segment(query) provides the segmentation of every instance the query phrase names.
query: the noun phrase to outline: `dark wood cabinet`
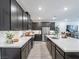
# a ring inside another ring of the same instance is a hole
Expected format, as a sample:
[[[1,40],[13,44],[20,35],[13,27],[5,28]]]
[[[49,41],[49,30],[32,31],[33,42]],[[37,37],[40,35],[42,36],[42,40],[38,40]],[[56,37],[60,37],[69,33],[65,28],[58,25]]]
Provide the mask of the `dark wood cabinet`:
[[[23,45],[23,47],[19,48],[13,48],[12,47],[10,48],[5,47],[7,48],[0,48],[0,59],[27,59],[29,53],[33,46],[32,43],[33,43],[32,38],[30,40]]]
[[[60,53],[60,51],[59,53],[56,49],[56,59],[64,59],[64,58]]]
[[[40,22],[32,22],[32,30],[41,30],[42,23]]]
[[[51,56],[52,56],[52,59],[64,59],[64,52],[57,47],[48,37],[47,39],[47,47],[49,51]]]
[[[55,45],[52,41],[51,43],[52,45],[51,49],[52,51],[51,56],[52,54],[52,59],[55,59],[56,50],[55,52],[56,48],[55,50]]]
[[[55,22],[50,22],[50,30],[55,30]]]
[[[52,59],[79,59],[79,52],[64,52],[61,48],[48,38],[47,39],[47,47],[52,57]]]
[[[28,41],[21,49],[21,59],[26,59],[28,55],[28,47],[29,49]]]
[[[18,21],[18,12],[17,12],[18,10],[18,6],[15,0],[11,0],[11,30],[17,30],[18,28],[18,23],[17,25]]]
[[[2,54],[1,59],[20,59],[20,51],[21,50],[17,49],[12,48],[14,49],[8,48],[2,48],[1,51],[1,56]]]
[[[52,54],[52,47],[51,42],[48,38],[47,40],[47,47],[50,53],[51,56]]]
[[[27,30],[28,28],[31,29],[31,27],[32,25],[30,25],[32,21],[31,21],[31,17],[29,17],[30,14],[25,13],[24,11],[21,7],[17,2],[16,0],[0,0],[0,30]],[[30,24],[27,22],[30,21]],[[29,24],[28,26],[26,24]],[[25,19],[27,17],[27,19]],[[27,27],[29,27],[27,28]],[[24,24],[23,24],[24,23]]]
[[[34,41],[42,41],[42,37],[41,34],[35,34]]]
[[[29,49],[28,47],[28,52],[30,52],[31,48],[31,40],[28,41]]]
[[[11,0],[11,30],[22,30],[22,25],[23,17],[23,13],[24,11],[23,10],[17,2],[16,0]]]
[[[24,12],[22,8],[18,5],[17,8],[18,6],[17,11],[18,17],[17,21],[18,19],[17,25],[18,29],[16,30],[22,30],[22,24],[23,16],[23,12]]]
[[[24,11],[23,16],[23,22],[22,20],[23,24],[22,22],[23,27],[22,25],[23,30],[26,30],[27,28],[27,24],[28,26],[27,20],[28,18],[26,13]]]
[[[44,27],[50,27],[50,30],[55,30],[55,22],[32,22],[32,30],[41,30],[43,26]]]
[[[28,16],[27,25],[27,29],[29,29],[27,30],[32,29],[32,21],[30,17]]]
[[[0,30],[9,30],[10,29],[10,25],[9,27],[10,23],[10,4],[9,0],[0,0]]]
[[[42,27],[50,27],[50,22],[42,22]]]

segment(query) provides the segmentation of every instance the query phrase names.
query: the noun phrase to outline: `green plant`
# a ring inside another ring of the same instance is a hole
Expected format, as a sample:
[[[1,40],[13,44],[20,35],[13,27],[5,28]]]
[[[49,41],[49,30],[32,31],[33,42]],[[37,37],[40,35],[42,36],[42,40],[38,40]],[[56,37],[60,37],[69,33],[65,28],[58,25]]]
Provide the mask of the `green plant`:
[[[55,28],[55,34],[57,35],[59,32],[59,27],[57,25]]]
[[[10,32],[8,32],[7,31],[6,36],[8,39],[12,39],[14,36],[14,34]]]

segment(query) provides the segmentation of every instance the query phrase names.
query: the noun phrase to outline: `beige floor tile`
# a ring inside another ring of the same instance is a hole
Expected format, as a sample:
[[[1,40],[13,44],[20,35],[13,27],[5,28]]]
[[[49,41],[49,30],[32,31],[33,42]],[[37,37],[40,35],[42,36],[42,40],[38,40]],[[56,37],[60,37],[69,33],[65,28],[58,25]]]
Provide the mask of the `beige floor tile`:
[[[29,54],[28,58],[26,59],[52,59],[46,46],[46,42],[36,41],[35,40],[34,45],[30,53]]]

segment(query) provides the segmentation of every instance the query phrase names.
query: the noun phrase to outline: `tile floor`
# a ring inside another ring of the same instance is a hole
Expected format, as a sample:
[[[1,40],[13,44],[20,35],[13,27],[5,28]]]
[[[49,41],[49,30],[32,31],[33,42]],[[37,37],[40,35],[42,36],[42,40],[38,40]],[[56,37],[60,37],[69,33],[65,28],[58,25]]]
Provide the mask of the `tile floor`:
[[[47,50],[46,43],[44,42],[36,41],[35,40],[34,45],[31,51],[30,52],[30,53],[27,59],[52,59],[52,58],[49,53],[48,48]]]

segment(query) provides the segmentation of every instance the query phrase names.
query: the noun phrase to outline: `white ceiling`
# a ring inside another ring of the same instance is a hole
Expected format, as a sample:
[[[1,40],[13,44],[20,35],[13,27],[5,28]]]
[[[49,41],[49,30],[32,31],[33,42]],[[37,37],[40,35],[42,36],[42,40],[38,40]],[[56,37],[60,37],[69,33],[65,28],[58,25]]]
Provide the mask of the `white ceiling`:
[[[29,12],[31,15],[32,20],[37,21],[41,20],[42,21],[47,21],[52,20],[50,21],[54,20],[52,19],[55,15],[56,16],[56,20],[58,21],[62,20],[60,21],[65,21],[66,18],[66,21],[78,21],[79,19],[79,0],[17,0],[19,4],[23,7],[24,10]],[[38,7],[41,7],[42,9],[40,12],[38,9]],[[66,10],[65,12],[64,7],[68,8],[67,12]],[[41,17],[40,18],[40,19],[37,18]]]

